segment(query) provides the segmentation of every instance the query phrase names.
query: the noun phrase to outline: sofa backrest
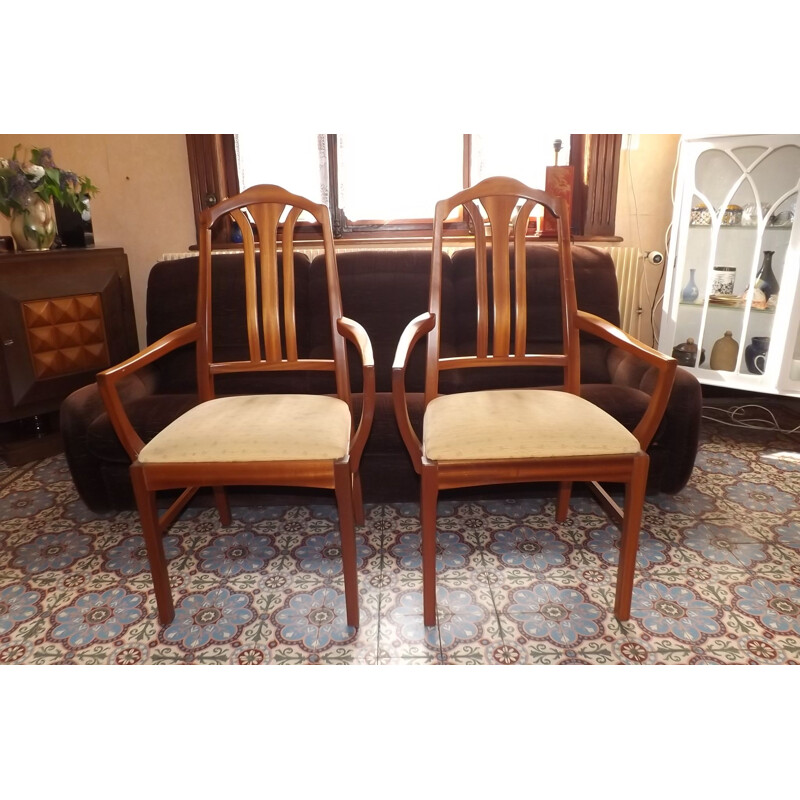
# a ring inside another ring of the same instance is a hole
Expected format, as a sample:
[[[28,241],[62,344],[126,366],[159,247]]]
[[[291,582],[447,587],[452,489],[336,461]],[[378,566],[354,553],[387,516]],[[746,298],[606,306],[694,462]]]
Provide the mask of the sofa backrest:
[[[362,324],[370,336],[375,358],[377,391],[386,392],[391,389],[391,368],[398,340],[408,321],[428,309],[430,250],[365,250],[340,253],[337,257],[344,314]],[[147,343],[196,319],[197,257],[156,263],[150,273],[147,292]],[[474,342],[475,320],[474,252],[463,248],[444,260],[442,355],[468,352],[466,344]],[[331,352],[330,329],[322,256],[310,261],[306,254],[295,253],[295,275],[300,355],[307,357],[329,357]],[[246,352],[247,337],[243,322],[244,296],[242,260],[238,254],[219,254],[213,258],[214,339],[221,356],[229,357]],[[525,248],[531,267],[528,288],[531,341],[556,342],[560,336],[560,312],[556,301],[557,277],[556,250],[550,245],[536,243]],[[578,244],[572,248],[578,307],[619,324],[616,273],[608,252]],[[218,391],[334,391],[332,376],[325,373],[307,373],[303,376],[274,374],[246,376],[223,376],[228,382],[219,381]],[[159,392],[175,393],[195,390],[195,368],[193,348],[185,348],[159,362]],[[605,343],[582,342],[582,379],[589,384],[608,381]],[[408,391],[424,390],[424,342],[413,353],[407,374]],[[464,383],[455,373],[443,390],[482,388],[484,379],[476,376]],[[361,366],[351,347],[349,362],[353,390],[361,390]],[[558,382],[561,374],[544,372],[535,379],[537,385]],[[511,385],[529,385],[530,372],[511,379]],[[487,386],[496,385],[498,375],[486,377]]]
[[[391,391],[391,369],[398,341],[405,327],[411,319],[427,310],[428,304],[430,273],[430,250],[362,250],[338,254],[337,259],[342,299],[343,313],[361,324],[369,334],[374,353],[377,392]],[[312,308],[319,308],[324,299],[322,277],[322,257],[318,257],[311,264],[308,298]],[[424,381],[424,351],[420,347],[413,357],[409,372],[410,391],[421,391]],[[358,392],[361,383],[360,364],[351,356],[349,364],[353,389]],[[323,342],[323,325],[328,323],[320,315],[312,337],[314,342]]]
[[[527,340],[529,352],[559,352],[562,337],[561,304],[559,281],[558,249],[555,244],[535,243],[526,245],[526,293],[528,310]],[[441,339],[441,353],[443,357],[475,354],[477,327],[475,261],[474,249],[463,249],[453,253],[449,271],[443,263]],[[598,315],[618,326],[619,322],[618,291],[614,263],[607,251],[586,246],[576,245],[571,247],[578,308]],[[563,370],[556,368],[493,368],[484,370],[468,369],[440,373],[440,388],[442,392],[478,390],[502,386],[557,385],[563,381]],[[581,340],[581,380],[587,384],[608,381],[606,354],[609,348],[606,343],[586,337]],[[514,302],[514,283],[512,279],[510,286],[512,309]],[[491,277],[492,260],[490,251],[487,260]],[[489,303],[492,304],[490,279]]]
[[[150,272],[147,290],[147,342],[151,343],[172,330],[195,321],[197,308],[198,257],[156,263]],[[248,358],[248,343],[245,316],[245,292],[243,259],[241,255],[225,253],[212,256],[212,331],[215,358],[219,360]],[[216,383],[218,393],[271,391],[288,392],[314,390],[307,375],[253,373],[217,376]],[[158,392],[163,393],[181,393],[196,390],[196,372],[194,347],[186,347],[169,354],[157,362],[159,371]],[[302,253],[294,253],[296,303],[298,310],[298,347],[302,355],[309,350],[308,285],[309,257]],[[320,373],[320,391],[336,391],[332,374]],[[322,305],[327,318],[327,294]],[[282,262],[279,254],[279,273]],[[279,286],[283,279],[279,274]]]

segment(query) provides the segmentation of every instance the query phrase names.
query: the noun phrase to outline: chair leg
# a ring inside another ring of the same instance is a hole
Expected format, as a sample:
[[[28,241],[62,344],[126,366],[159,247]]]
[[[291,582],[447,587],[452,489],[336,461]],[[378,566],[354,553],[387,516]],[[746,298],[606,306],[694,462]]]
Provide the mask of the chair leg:
[[[163,537],[159,522],[158,511],[155,500],[155,493],[147,489],[141,468],[135,465],[129,470],[140,519],[153,581],[159,621],[166,626],[174,619],[174,607],[163,543]]]
[[[343,569],[347,623],[350,627],[357,628],[359,624],[359,605],[357,563],[354,516],[354,503],[352,477],[348,461],[344,461],[334,464],[335,490],[338,510]]]
[[[420,503],[422,552],[423,604],[423,621],[425,626],[436,626],[436,548],[437,526],[438,474],[435,466],[423,466],[421,473],[421,499]]]
[[[566,520],[568,513],[572,487],[572,482],[566,481],[559,483],[556,516],[556,522],[563,522]]]
[[[649,458],[645,453],[635,458],[630,481],[626,484],[624,513],[621,530],[620,550],[614,612],[619,621],[629,620],[632,600],[632,593],[638,546],[649,464]]]
[[[231,524],[231,518],[230,505],[227,493],[224,486],[215,486],[213,489],[216,508],[217,508],[220,520],[222,526],[226,527]]]
[[[352,474],[352,485],[353,503],[355,520],[355,524],[361,526],[365,525],[365,515],[363,503],[362,486],[360,476],[360,472],[357,471]]]

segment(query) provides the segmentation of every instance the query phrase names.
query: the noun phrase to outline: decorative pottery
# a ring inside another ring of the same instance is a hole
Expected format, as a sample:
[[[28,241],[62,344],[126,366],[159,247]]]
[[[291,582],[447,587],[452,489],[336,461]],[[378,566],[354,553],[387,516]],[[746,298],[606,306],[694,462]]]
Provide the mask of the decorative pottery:
[[[748,371],[753,374],[763,374],[765,367],[768,350],[770,342],[770,337],[752,337],[751,343],[745,347],[745,361]]]
[[[742,213],[741,224],[744,226],[755,226],[759,223],[759,219],[766,218],[769,208],[768,204],[764,204],[748,203],[743,208]]]
[[[675,346],[672,351],[672,355],[677,361],[679,365],[683,366],[692,367],[702,365],[705,359],[705,349],[701,350],[699,362],[697,360],[698,347],[694,339],[690,337],[685,342]]]
[[[707,226],[711,224],[711,215],[704,203],[699,203],[691,208],[691,224],[694,225]]]
[[[777,279],[772,269],[772,258],[775,251],[764,251],[762,262],[756,277],[755,287],[763,292],[767,300],[777,295],[780,287]]]
[[[712,293],[716,295],[733,295],[733,291],[736,274],[736,268],[732,266],[714,266],[712,274]]]
[[[722,221],[722,225],[727,226],[734,225],[738,225],[741,223],[743,210],[741,206],[735,205],[728,205],[723,214]]]
[[[681,295],[682,302],[687,303],[694,303],[697,299],[699,295],[699,290],[695,282],[695,269],[689,269],[690,275],[689,280],[683,289]]]
[[[37,195],[33,195],[28,205],[22,210],[11,209],[10,230],[18,250],[25,251],[36,251],[49,250],[53,244],[56,233],[56,228],[52,203],[45,201]]]
[[[739,348],[739,344],[733,339],[732,332],[728,329],[723,336],[714,343],[710,357],[710,365],[711,369],[723,371],[732,371],[735,369]]]

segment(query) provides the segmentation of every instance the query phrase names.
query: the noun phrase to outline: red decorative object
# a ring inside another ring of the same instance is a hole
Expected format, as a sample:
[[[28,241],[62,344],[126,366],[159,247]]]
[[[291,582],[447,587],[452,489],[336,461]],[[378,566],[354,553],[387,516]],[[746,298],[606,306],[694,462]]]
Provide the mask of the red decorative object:
[[[549,194],[564,199],[568,206],[571,215],[574,178],[574,166],[552,166],[546,168],[545,192]],[[544,235],[556,235],[556,220],[550,213],[544,214],[542,231]]]

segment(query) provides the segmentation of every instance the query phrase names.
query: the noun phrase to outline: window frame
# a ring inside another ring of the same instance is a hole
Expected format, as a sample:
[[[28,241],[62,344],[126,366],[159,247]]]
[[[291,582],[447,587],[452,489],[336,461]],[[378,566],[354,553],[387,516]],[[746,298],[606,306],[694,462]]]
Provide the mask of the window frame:
[[[616,241],[620,239],[615,234],[615,215],[622,134],[571,134],[570,139],[570,164],[574,169],[575,178],[571,214],[571,230],[574,240],[595,240]],[[196,221],[203,209],[239,192],[239,185],[234,134],[186,134],[193,205]],[[348,221],[342,209],[334,207],[331,213],[334,236],[338,241],[432,236],[432,220],[397,220],[376,224],[361,224]],[[326,134],[328,138],[328,166],[332,205],[336,203],[338,182],[336,152],[336,134]],[[231,234],[231,222],[225,217],[211,234],[214,247],[235,247]],[[470,174],[471,136],[464,133],[462,188],[469,186]],[[311,223],[297,223],[296,238],[304,240],[319,240],[321,233],[318,225]],[[467,234],[467,224],[463,219],[447,224],[446,233],[455,236]],[[547,234],[536,233],[536,239],[548,239]]]

